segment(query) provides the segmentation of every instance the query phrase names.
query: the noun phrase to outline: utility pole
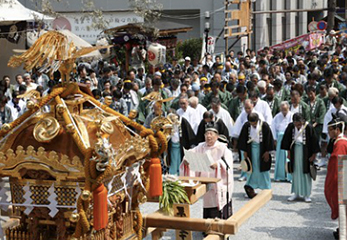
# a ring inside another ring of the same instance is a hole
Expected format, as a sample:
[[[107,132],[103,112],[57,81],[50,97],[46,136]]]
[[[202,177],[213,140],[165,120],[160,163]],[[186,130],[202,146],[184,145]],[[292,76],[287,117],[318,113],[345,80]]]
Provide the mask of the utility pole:
[[[336,6],[336,0],[328,0],[328,11],[327,26],[328,24],[327,29],[328,34],[334,27],[335,20]]]

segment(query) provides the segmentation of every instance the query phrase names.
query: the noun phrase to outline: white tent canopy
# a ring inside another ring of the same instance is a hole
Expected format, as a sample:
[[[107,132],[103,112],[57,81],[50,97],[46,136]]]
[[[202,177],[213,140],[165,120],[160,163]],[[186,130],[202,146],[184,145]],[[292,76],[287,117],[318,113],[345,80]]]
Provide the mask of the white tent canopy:
[[[5,25],[10,24],[15,22],[24,21],[46,20],[53,20],[53,18],[32,10],[25,7],[17,0],[0,0],[0,25]]]

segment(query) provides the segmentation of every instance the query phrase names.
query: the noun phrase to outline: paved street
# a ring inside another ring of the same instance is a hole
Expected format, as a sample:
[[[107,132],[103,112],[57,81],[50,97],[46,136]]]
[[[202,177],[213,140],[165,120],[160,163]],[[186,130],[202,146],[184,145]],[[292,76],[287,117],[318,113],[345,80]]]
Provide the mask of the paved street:
[[[337,226],[337,221],[330,220],[330,210],[325,200],[324,193],[324,184],[326,172],[326,168],[322,168],[319,172],[317,179],[313,184],[312,203],[298,202],[291,203],[286,200],[290,195],[291,186],[290,183],[282,183],[272,182],[273,196],[272,200],[256,213],[246,222],[240,228],[238,233],[230,238],[234,240],[266,240],[270,239],[301,240],[325,240],[334,239],[332,233]],[[236,178],[240,175],[235,168],[235,184],[233,198],[234,212],[241,208],[248,200],[244,198],[244,192],[243,190],[244,182],[238,182]],[[191,207],[191,217],[202,218],[202,200]],[[157,210],[158,204],[148,203],[142,207],[143,213],[149,213]],[[165,233],[163,239],[175,239],[174,231],[172,230]],[[202,239],[201,233],[193,233],[193,239]],[[235,163],[233,167],[238,167]]]

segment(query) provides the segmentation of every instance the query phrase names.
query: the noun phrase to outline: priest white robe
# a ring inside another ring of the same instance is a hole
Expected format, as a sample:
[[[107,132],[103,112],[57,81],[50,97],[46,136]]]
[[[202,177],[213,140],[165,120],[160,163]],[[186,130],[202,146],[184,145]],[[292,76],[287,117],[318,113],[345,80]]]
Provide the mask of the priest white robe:
[[[217,163],[217,169],[213,170],[212,168],[210,172],[195,172],[190,170],[189,165],[185,164],[186,159],[183,159],[180,168],[180,176],[202,177],[219,178],[222,180],[215,184],[211,184],[210,190],[204,195],[203,200],[203,208],[213,208],[218,207],[219,210],[222,210],[227,203],[226,195],[227,189],[229,192],[229,201],[231,201],[234,183],[233,172],[233,161],[232,152],[227,148],[226,144],[216,141],[213,147],[208,147],[205,142],[201,143],[196,147],[188,151],[200,153],[206,153],[209,151],[211,155],[213,160]],[[224,157],[226,164],[221,158]],[[228,170],[227,172],[227,167],[226,162],[229,166]]]
[[[271,109],[266,101],[259,99],[258,98],[256,105],[254,106],[254,110],[255,110],[263,115],[265,122],[267,122],[270,127],[273,119],[273,118]]]

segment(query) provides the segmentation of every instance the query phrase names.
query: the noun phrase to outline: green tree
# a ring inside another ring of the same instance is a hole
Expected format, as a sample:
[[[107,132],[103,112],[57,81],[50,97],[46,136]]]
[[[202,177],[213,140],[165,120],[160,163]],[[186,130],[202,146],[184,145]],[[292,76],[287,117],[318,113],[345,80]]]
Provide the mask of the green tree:
[[[188,39],[184,41],[180,41],[177,43],[176,50],[176,57],[179,58],[183,58],[187,56],[191,57],[193,59],[200,59],[202,47],[202,39],[200,38],[191,38],[193,39]]]

